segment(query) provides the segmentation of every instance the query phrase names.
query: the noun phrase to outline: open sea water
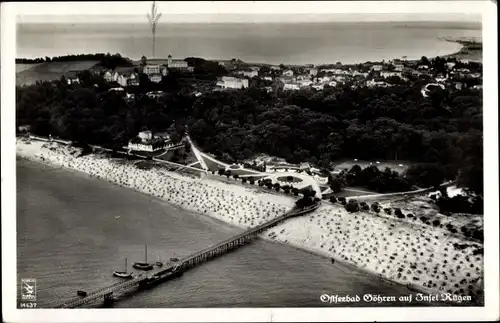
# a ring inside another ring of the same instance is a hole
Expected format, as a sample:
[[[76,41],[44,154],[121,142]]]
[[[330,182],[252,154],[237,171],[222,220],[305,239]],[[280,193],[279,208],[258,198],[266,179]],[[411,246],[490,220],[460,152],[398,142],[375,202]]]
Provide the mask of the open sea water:
[[[396,58],[418,59],[423,56],[432,57],[454,53],[461,49],[461,45],[439,39],[444,37],[481,39],[481,24],[402,22],[376,22],[278,23],[201,23],[176,24],[159,22],[156,34],[156,57],[166,58],[170,53],[174,58],[199,57],[210,59],[223,59],[239,58],[247,62],[277,64],[298,64],[349,63],[388,60]],[[29,58],[100,52],[119,53],[123,56],[138,60],[142,55],[152,57],[152,38],[149,26],[145,23],[116,24],[78,23],[73,24],[57,23],[20,23],[17,29],[17,57]]]
[[[21,288],[21,278],[35,278],[37,285],[37,307],[49,307],[76,296],[76,290],[93,291],[121,280],[112,276],[113,270],[123,270],[125,257],[127,257],[130,271],[132,262],[144,260],[144,245],[148,244],[148,260],[153,261],[185,256],[243,231],[207,216],[185,211],[153,197],[94,178],[82,173],[48,166],[18,158],[17,163],[17,254],[18,300]],[[330,260],[283,244],[258,239],[252,243],[188,271],[181,277],[162,284],[151,290],[139,292],[121,299],[112,306],[127,308],[234,307],[304,307],[335,306],[319,301],[322,294],[354,295],[377,294],[387,296],[408,295],[407,287],[391,283],[342,263],[331,264]],[[392,303],[370,304],[361,302],[346,304],[350,306],[386,306],[437,305],[426,303]]]

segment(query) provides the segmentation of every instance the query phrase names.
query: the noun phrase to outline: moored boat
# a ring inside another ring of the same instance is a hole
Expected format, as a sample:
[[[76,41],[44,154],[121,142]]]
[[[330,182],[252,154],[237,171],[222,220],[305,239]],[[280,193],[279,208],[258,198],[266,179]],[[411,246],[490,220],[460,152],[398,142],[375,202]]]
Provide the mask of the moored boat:
[[[161,267],[163,266],[163,262],[160,261],[160,257],[158,255],[158,259],[156,263],[156,266]]]
[[[139,269],[142,270],[151,270],[154,268],[153,265],[148,263],[147,260],[147,244],[145,247],[145,262],[136,262],[133,264],[133,268]]]
[[[132,278],[132,274],[127,272],[127,258],[125,258],[125,270],[123,271],[115,271],[113,272],[113,276],[121,278]]]

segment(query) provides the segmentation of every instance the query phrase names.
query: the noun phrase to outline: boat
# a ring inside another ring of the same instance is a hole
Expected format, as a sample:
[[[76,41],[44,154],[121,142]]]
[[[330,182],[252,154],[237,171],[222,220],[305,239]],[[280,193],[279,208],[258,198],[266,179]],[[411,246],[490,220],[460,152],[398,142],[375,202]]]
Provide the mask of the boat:
[[[184,271],[181,266],[176,265],[176,266],[167,268],[150,276],[143,280],[139,281],[139,288],[145,289],[153,287],[163,282],[182,276]]]
[[[145,262],[136,262],[133,264],[133,268],[139,269],[142,270],[151,270],[154,268],[153,265],[148,263],[147,260],[147,244],[145,247]]]
[[[131,278],[132,276],[132,274],[127,272],[127,258],[125,258],[125,270],[123,271],[115,271],[113,272],[113,276],[121,278]]]
[[[161,267],[163,266],[163,264],[160,260],[160,258],[158,255],[158,259],[156,263],[156,266]]]
[[[78,296],[86,297],[87,295],[88,294],[84,291],[78,290],[77,293]]]
[[[179,259],[175,257],[173,257],[169,259],[171,260],[169,261],[175,262],[179,261]]]

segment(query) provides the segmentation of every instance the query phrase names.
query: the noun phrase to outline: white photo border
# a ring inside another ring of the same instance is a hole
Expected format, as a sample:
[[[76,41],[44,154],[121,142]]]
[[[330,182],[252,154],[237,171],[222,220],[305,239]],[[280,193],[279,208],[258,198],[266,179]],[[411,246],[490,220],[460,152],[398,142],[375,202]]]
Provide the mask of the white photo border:
[[[163,3],[169,8],[169,12],[189,14],[203,10],[209,13],[228,12],[234,10],[249,13],[323,13],[328,12],[363,13],[419,13],[442,12],[474,12],[482,14],[483,27],[484,105],[484,199],[485,203],[484,226],[484,243],[486,247],[484,253],[485,307],[444,307],[406,308],[402,307],[386,308],[274,308],[202,309],[79,309],[65,310],[17,309],[16,236],[16,222],[15,93],[16,15],[20,13],[47,12],[61,14],[79,14],[82,10],[91,15],[93,7],[103,12],[121,10],[120,2],[5,3],[1,3],[1,117],[2,231],[2,290],[3,316],[6,322],[136,322],[142,321],[155,322],[197,322],[210,321],[231,322],[254,321],[362,321],[425,321],[429,320],[470,321],[499,320],[499,229],[498,184],[498,68],[496,3],[489,1],[359,1],[347,2],[337,1],[323,2],[309,1],[279,2],[275,1],[249,2],[213,2],[187,2]],[[127,6],[135,2],[126,2]]]

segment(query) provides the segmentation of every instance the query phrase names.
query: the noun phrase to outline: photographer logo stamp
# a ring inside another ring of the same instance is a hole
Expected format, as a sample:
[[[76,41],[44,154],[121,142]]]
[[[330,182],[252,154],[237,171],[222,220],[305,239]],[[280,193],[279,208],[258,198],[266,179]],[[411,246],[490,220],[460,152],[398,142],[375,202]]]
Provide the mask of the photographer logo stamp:
[[[32,302],[36,301],[36,279],[32,278],[24,278],[22,279],[21,280],[21,300],[24,301],[28,301]]]

